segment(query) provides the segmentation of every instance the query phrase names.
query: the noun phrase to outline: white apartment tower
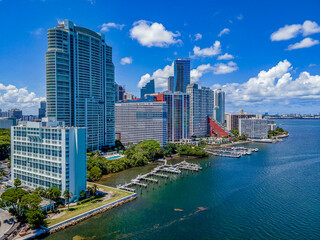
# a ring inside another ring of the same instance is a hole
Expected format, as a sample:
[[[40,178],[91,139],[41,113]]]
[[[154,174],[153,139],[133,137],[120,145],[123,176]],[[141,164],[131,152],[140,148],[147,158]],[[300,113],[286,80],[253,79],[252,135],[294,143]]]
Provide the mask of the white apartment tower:
[[[63,22],[59,22],[58,26],[47,31],[48,39],[48,49],[46,53],[46,80],[47,114],[48,117],[54,117],[59,121],[64,121],[66,126],[87,127],[87,146],[89,150],[95,150],[100,148],[105,145],[113,146],[115,141],[114,136],[114,106],[115,102],[114,79],[114,66],[112,62],[112,48],[106,43],[104,34],[95,32],[89,29],[77,26],[72,22],[68,20],[64,20]]]
[[[73,198],[79,198],[81,191],[86,189],[86,128],[65,127],[63,122],[58,122],[53,118],[43,118],[41,122],[22,122],[17,126],[11,127],[11,181],[17,178],[21,179],[22,185],[35,189],[39,187],[48,188],[56,185],[62,192],[67,189],[73,194]]]

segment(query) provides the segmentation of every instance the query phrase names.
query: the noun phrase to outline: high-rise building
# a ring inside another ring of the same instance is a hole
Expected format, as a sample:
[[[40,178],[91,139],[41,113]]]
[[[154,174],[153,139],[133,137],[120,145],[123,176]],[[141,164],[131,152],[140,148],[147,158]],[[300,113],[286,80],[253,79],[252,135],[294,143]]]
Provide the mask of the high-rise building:
[[[155,93],[155,83],[153,79],[151,80],[147,83],[146,84],[145,86],[141,88],[141,92],[140,96],[142,99],[145,95],[146,94],[151,94]]]
[[[67,189],[73,194],[73,198],[79,198],[81,191],[86,189],[86,128],[65,127],[63,122],[58,122],[53,118],[43,118],[41,122],[22,122],[17,126],[11,127],[11,182],[18,177],[23,185],[34,189],[39,187],[48,188],[56,185],[62,192]]]
[[[144,140],[152,139],[158,141],[162,147],[163,146],[166,145],[168,140],[168,134],[167,130],[168,126],[168,105],[164,102],[152,102],[144,101],[144,99],[139,100],[119,103],[115,103],[115,132],[119,137],[121,141],[124,145],[128,145],[130,143],[137,144]]]
[[[220,124],[224,124],[225,122],[225,92],[220,89],[216,89],[215,91],[214,89],[214,119],[220,123]]]
[[[208,118],[213,118],[214,100],[213,92],[210,88],[198,86],[199,85],[194,83],[187,86],[187,92],[190,96],[190,135],[192,136],[203,137],[209,134],[208,123]]]
[[[18,109],[15,108],[15,109],[8,110],[8,117],[11,118],[21,119],[22,117],[22,110]]]
[[[173,142],[178,142],[183,139],[187,139],[190,138],[190,100],[190,96],[184,93],[178,92],[173,93],[167,90],[166,92],[158,94],[154,94],[155,100],[165,102],[168,104],[168,141]]]
[[[125,92],[123,96],[123,100],[125,101],[128,100],[132,100],[136,99],[136,96],[131,93],[129,93]]]
[[[174,90],[177,91],[181,92],[186,93],[187,84],[188,86],[190,83],[190,58],[176,58],[174,62]]]
[[[124,99],[125,90],[125,86],[120,85],[116,83],[115,84],[115,102],[123,101]]]
[[[46,78],[47,112],[47,117],[54,117],[59,121],[64,121],[66,126],[87,127],[87,147],[91,150],[95,150],[105,145],[113,146],[115,141],[114,126],[114,105],[115,101],[114,78],[114,66],[112,60],[112,48],[106,43],[104,34],[95,32],[89,29],[83,27],[77,26],[72,22],[68,20],[64,20],[63,22],[59,22],[58,26],[47,31],[48,39],[48,49],[46,53]]]
[[[240,113],[227,113],[226,116],[226,129],[230,131],[231,130],[239,130],[239,119],[246,118],[257,118],[262,119],[262,115],[256,114],[252,114],[244,112],[242,109],[238,112]]]
[[[246,118],[243,118],[239,119],[239,134],[240,136],[245,134],[250,138],[255,139],[268,138],[268,120],[266,119],[261,119],[249,118],[251,119]]]
[[[45,117],[46,113],[46,103],[45,101],[41,101],[40,103],[40,107],[38,111],[38,118],[41,119],[44,117]]]
[[[174,76],[169,76],[168,79],[168,91],[174,92]]]

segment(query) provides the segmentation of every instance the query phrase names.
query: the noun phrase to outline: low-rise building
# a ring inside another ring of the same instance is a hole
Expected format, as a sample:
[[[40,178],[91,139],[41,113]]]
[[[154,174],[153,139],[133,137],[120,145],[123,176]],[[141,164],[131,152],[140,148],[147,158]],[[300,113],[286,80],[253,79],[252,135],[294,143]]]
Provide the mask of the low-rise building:
[[[16,125],[17,121],[16,118],[0,118],[0,129],[11,129],[11,127]]]
[[[43,118],[41,122],[22,122],[17,126],[11,127],[11,182],[18,177],[21,181],[22,185],[34,189],[39,187],[48,188],[56,185],[62,192],[67,189],[73,194],[73,198],[78,199],[81,191],[86,189],[86,129],[77,127],[65,127],[63,122],[58,122],[53,118]]]
[[[262,115],[256,114],[247,113],[240,109],[239,113],[227,113],[226,116],[226,128],[228,131],[233,130],[239,130],[239,119],[243,119],[243,118],[247,119],[254,118],[262,119]]]
[[[150,139],[158,141],[162,147],[163,146],[166,145],[168,140],[168,105],[164,102],[151,102],[145,101],[142,98],[141,100],[118,103],[115,104],[115,129],[116,137],[120,139],[123,144],[126,145],[131,144],[129,143],[137,144],[144,140]]]
[[[250,138],[255,139],[268,138],[268,123],[267,119],[260,119],[252,118],[248,119],[246,118],[243,118],[239,119],[239,134],[240,136],[245,134]]]

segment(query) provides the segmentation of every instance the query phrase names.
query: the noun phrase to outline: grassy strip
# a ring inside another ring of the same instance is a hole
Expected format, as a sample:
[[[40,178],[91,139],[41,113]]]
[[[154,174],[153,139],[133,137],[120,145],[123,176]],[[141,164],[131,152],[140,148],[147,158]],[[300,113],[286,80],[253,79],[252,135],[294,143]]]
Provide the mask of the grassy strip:
[[[77,216],[84,213],[112,202],[116,201],[120,199],[128,196],[132,194],[128,192],[112,188],[105,186],[98,185],[99,189],[103,188],[105,193],[106,192],[109,194],[113,194],[115,195],[111,198],[106,200],[98,199],[100,198],[94,199],[86,203],[79,205],[70,206],[70,209],[60,210],[62,212],[66,212],[65,214],[58,218],[54,219],[47,219],[47,221],[48,227],[52,226],[56,224],[64,221]],[[93,185],[90,183],[88,183],[88,185]]]

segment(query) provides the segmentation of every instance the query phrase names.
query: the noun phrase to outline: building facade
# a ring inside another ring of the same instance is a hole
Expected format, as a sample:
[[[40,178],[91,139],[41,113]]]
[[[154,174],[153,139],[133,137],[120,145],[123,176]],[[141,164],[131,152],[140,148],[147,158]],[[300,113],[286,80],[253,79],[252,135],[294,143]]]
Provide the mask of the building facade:
[[[238,113],[230,113],[226,114],[226,126],[227,130],[239,130],[239,119],[243,119],[243,118],[247,119],[252,118],[257,118],[262,119],[262,115],[256,114],[252,114],[244,112],[240,110],[240,112]]]
[[[10,109],[12,110],[8,110],[8,116],[6,117],[20,119],[22,118],[22,110],[18,109]]]
[[[47,114],[48,117],[54,117],[59,121],[64,121],[66,126],[87,127],[87,146],[89,150],[95,150],[106,145],[113,146],[115,141],[114,136],[114,105],[115,101],[114,78],[114,66],[112,60],[112,48],[106,43],[104,34],[95,32],[89,29],[77,26],[72,22],[68,20],[64,20],[63,22],[59,22],[58,26],[47,31],[48,39],[48,49],[46,53],[46,80]]]
[[[11,181],[14,182],[14,179],[19,178],[22,184],[33,189],[40,187],[47,188],[54,186],[58,186],[62,193],[67,189],[73,194],[73,198],[79,198],[81,191],[86,189],[86,128],[65,127],[63,122],[58,122],[53,118],[43,118],[41,122],[22,122],[17,126],[11,127]]]
[[[208,118],[213,118],[214,100],[214,96],[213,92],[210,88],[198,86],[199,85],[194,83],[187,86],[187,92],[190,96],[190,136],[204,137],[209,134],[208,123]]]
[[[155,93],[155,83],[153,79],[151,80],[143,87],[142,86],[140,96],[142,99],[145,95],[146,94],[151,94]]]
[[[239,119],[239,134],[240,136],[244,134],[245,134],[250,138],[255,139],[259,139],[263,138],[264,139],[268,138],[268,123],[267,119],[263,119],[249,118],[251,119],[246,118],[243,118]]]
[[[154,94],[155,100],[156,101],[166,102],[168,106],[168,142],[178,142],[183,139],[189,139],[191,135],[190,134],[190,96],[184,93],[178,92],[173,93],[169,91],[167,91],[161,94]]]
[[[11,129],[12,126],[16,126],[17,122],[16,118],[0,118],[0,129]]]
[[[125,86],[120,85],[116,83],[115,84],[115,102],[123,101],[124,99],[125,90]]]
[[[220,89],[216,89],[215,91],[214,89],[214,119],[220,123],[221,124],[225,124],[225,92]]]
[[[171,92],[181,92],[186,93],[187,84],[188,86],[190,83],[190,58],[176,58],[174,62],[174,91]]]
[[[45,101],[41,101],[40,103],[40,107],[38,111],[38,118],[41,119],[46,116],[46,103]]]
[[[168,79],[168,91],[174,92],[174,76],[169,76]]]
[[[166,145],[168,140],[168,105],[164,102],[152,102],[134,101],[130,102],[116,103],[115,108],[115,121],[116,119],[115,132],[125,146],[131,143],[136,144],[140,143],[141,141],[150,139],[158,141],[162,147],[163,146]]]

